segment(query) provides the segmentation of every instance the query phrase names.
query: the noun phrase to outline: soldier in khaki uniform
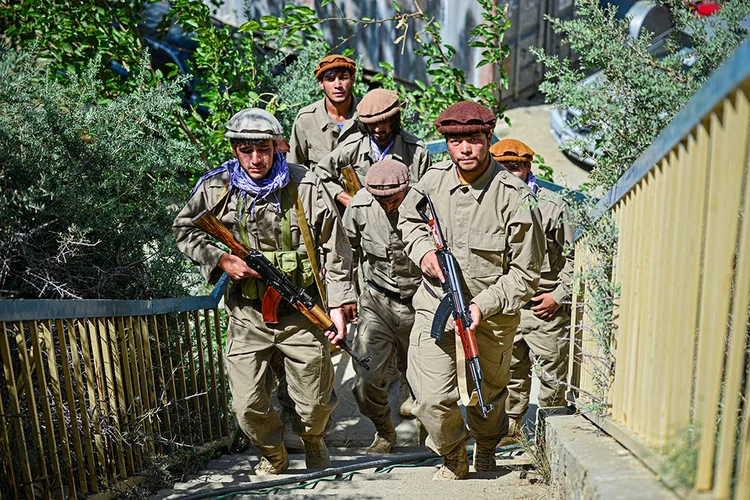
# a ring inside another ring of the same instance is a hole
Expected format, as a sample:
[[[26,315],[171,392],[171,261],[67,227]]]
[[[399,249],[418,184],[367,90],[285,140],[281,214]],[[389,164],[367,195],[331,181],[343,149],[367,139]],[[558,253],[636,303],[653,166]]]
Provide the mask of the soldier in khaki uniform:
[[[357,130],[354,122],[358,100],[352,93],[356,70],[355,62],[345,56],[334,54],[323,58],[315,68],[315,75],[325,95],[322,99],[302,108],[298,113],[293,126],[287,160],[291,163],[301,164],[309,167],[317,163]]]
[[[282,440],[282,423],[269,404],[274,381],[268,366],[279,352],[283,357],[290,395],[300,419],[300,437],[304,440],[307,468],[326,468],[331,463],[323,438],[330,423],[330,415],[337,403],[333,390],[333,373],[328,342],[335,343],[346,334],[345,319],[356,315],[356,291],[350,276],[351,250],[334,203],[316,176],[301,166],[287,163],[275,144],[283,136],[279,122],[265,110],[245,108],[228,122],[226,135],[230,140],[235,158],[208,172],[199,180],[189,201],[176,218],[173,229],[179,249],[198,265],[204,277],[212,283],[225,271],[233,281],[225,302],[229,318],[226,353],[228,374],[233,400],[233,411],[241,428],[264,456],[254,470],[259,474],[278,474],[287,469],[290,464]],[[317,297],[312,267],[302,231],[309,230],[320,248],[325,274],[330,312],[339,333],[324,334],[299,312],[284,302],[279,308],[279,325],[264,324],[261,307],[265,286],[243,260],[222,250],[204,233],[192,225],[191,219],[200,212],[213,207],[218,211],[218,217],[240,241],[263,252],[298,285]],[[305,217],[296,217],[301,208]]]
[[[391,356],[396,352],[400,371],[405,374],[409,336],[414,320],[412,298],[422,279],[421,270],[404,253],[404,244],[396,228],[398,220],[398,209],[409,188],[409,173],[407,167],[397,160],[388,159],[372,164],[365,177],[365,189],[359,191],[352,199],[343,216],[343,224],[355,253],[361,257],[361,273],[364,290],[360,293],[358,330],[354,348],[357,353],[367,353],[373,358],[369,372],[355,364],[354,394],[361,413],[374,423],[377,433],[367,453],[388,453],[396,443],[396,432],[392,422],[388,403],[389,363]]]
[[[415,322],[410,338],[407,376],[416,399],[413,412],[428,432],[427,447],[443,456],[444,462],[434,479],[458,479],[467,477],[469,466],[465,445],[470,436],[474,438],[474,467],[476,471],[495,471],[495,448],[509,428],[505,409],[513,340],[520,318],[519,310],[531,298],[539,280],[544,248],[541,220],[534,195],[525,184],[492,159],[489,152],[491,134],[496,118],[490,110],[474,102],[464,101],[450,106],[435,120],[439,131],[445,136],[451,160],[434,165],[409,193],[401,207],[399,226],[409,257],[420,266],[426,278],[414,296]],[[447,244],[457,260],[477,342],[484,379],[482,388],[486,402],[495,405],[485,419],[469,397],[473,387],[458,338],[450,328],[439,342],[429,335],[434,316],[443,294],[439,281],[444,279],[438,264],[429,228],[415,210],[424,192],[431,195]],[[457,403],[460,399],[466,404],[468,431]]]
[[[372,164],[385,159],[395,159],[405,164],[408,168],[412,182],[416,182],[430,166],[430,157],[424,143],[412,134],[401,129],[400,112],[400,103],[396,92],[384,89],[374,89],[366,94],[358,106],[358,123],[359,133],[351,135],[312,169],[318,174],[333,197],[346,207],[356,191],[350,186],[345,186],[341,173],[342,168],[353,167],[361,185],[364,185],[365,175]]]
[[[569,208],[562,198],[539,186],[531,169],[531,162],[535,153],[528,146],[518,140],[506,139],[493,145],[489,150],[494,158],[523,181],[537,194],[546,243],[546,248],[539,285],[536,294],[521,310],[521,321],[515,338],[511,366],[511,380],[508,386],[509,392],[506,407],[510,420],[509,434],[503,440],[502,445],[518,442],[521,436],[522,418],[528,410],[531,376],[532,361],[537,358],[544,375],[540,377],[541,386],[539,396],[539,407],[562,406],[566,405],[563,387],[556,381],[565,379],[567,372],[569,344],[565,338],[571,320],[564,305],[570,301],[574,262],[573,243],[574,228],[568,222]]]

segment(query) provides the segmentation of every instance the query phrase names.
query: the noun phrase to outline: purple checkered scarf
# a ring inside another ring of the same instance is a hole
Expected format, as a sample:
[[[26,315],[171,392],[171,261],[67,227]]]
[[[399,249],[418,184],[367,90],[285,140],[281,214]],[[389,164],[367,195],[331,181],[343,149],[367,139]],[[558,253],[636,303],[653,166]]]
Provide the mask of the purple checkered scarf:
[[[277,210],[281,212],[280,199],[275,193],[289,184],[290,180],[290,174],[287,161],[281,152],[277,151],[270,171],[263,179],[257,180],[252,179],[240,165],[236,158],[223,163],[222,165],[203,174],[192,191],[191,199],[204,180],[225,171],[230,175],[229,188],[239,190],[246,202],[249,194],[252,198],[251,207],[251,214],[254,213],[255,205],[258,199],[267,199],[270,195],[274,196]]]
[[[539,188],[536,177],[534,176],[533,172],[529,171],[526,182],[527,184],[535,194],[538,194]]]

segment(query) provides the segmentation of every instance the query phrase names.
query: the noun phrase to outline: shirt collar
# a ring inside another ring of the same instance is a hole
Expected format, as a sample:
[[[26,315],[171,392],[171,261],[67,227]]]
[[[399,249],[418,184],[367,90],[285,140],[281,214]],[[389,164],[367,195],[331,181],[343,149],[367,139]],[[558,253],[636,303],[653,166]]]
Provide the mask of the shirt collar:
[[[390,149],[385,156],[384,159],[389,158],[393,158],[403,162],[402,150],[404,152],[404,144],[402,133],[400,132],[395,135],[394,141]],[[362,155],[370,159],[372,163],[376,163],[377,159],[371,147],[370,138],[369,134],[362,139]]]
[[[338,132],[339,130],[337,123],[331,118],[326,109],[326,98],[325,97],[318,101],[319,105],[315,111],[316,121],[322,132],[330,128]],[[345,121],[344,125],[340,131],[342,133],[352,125],[353,121],[357,116],[357,107],[359,100],[356,96],[352,96],[352,103],[353,113],[351,118]]]
[[[455,184],[448,190],[452,193],[457,189],[463,187],[467,187],[472,196],[478,201],[486,190],[499,168],[503,168],[492,158],[490,158],[490,164],[483,174],[471,184],[462,184],[461,180],[458,175],[457,168],[454,164],[453,169],[452,168]]]

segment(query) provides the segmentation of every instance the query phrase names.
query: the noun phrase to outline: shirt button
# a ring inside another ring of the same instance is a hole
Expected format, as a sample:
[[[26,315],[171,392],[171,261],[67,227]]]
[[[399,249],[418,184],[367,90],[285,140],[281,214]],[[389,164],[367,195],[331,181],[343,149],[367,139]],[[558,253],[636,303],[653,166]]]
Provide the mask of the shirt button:
[[[506,179],[507,178],[507,174],[506,172],[502,172],[501,176],[502,176],[503,179]]]

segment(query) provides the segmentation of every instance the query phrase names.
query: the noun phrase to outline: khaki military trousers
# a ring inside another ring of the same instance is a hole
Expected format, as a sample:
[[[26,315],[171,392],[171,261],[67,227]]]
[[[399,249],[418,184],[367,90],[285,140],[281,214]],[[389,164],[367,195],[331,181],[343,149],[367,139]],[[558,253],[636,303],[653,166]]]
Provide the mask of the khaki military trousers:
[[[330,416],[338,402],[333,391],[334,377],[328,343],[325,337],[310,321],[297,311],[285,305],[279,312],[279,325],[268,325],[264,324],[260,310],[254,307],[234,307],[230,314],[227,336],[227,369],[232,399],[232,409],[240,427],[258,449],[265,454],[277,452],[282,443],[282,422],[271,406],[271,396],[275,383],[271,367],[272,359],[280,353],[282,357],[288,385],[288,394],[294,404],[294,409],[299,418],[299,434],[303,439],[315,441],[323,437],[330,425]]]
[[[511,380],[508,385],[509,395],[506,406],[508,415],[513,418],[522,417],[528,411],[532,367],[537,359],[542,372],[540,378],[539,407],[565,406],[565,388],[556,381],[565,381],[567,375],[569,344],[567,338],[570,322],[569,314],[561,307],[550,320],[538,319],[530,309],[521,309],[521,321],[514,342],[511,370]]]
[[[407,377],[415,397],[415,403],[411,412],[421,421],[428,434],[426,446],[443,457],[462,446],[471,435],[477,443],[488,448],[495,448],[508,431],[508,419],[505,409],[507,394],[506,386],[510,378],[511,349],[516,325],[508,326],[508,317],[495,316],[482,321],[475,332],[483,377],[482,389],[486,403],[492,403],[494,408],[485,420],[477,406],[469,406],[466,410],[468,432],[458,405],[460,398],[457,375],[457,354],[460,369],[465,369],[465,360],[462,350],[456,353],[456,344],[451,322],[451,331],[446,330],[441,341],[431,338],[429,333],[435,312],[417,309],[414,326],[410,336]],[[474,387],[469,374],[467,380],[469,388]],[[416,294],[424,293],[421,288]]]
[[[358,356],[372,356],[369,371],[354,363],[355,375],[353,393],[361,413],[370,419],[378,426],[390,417],[390,408],[388,404],[388,387],[392,373],[391,356],[396,353],[400,372],[404,373],[406,368],[409,337],[414,321],[414,307],[388,297],[365,284],[359,303],[359,317],[353,349]]]

